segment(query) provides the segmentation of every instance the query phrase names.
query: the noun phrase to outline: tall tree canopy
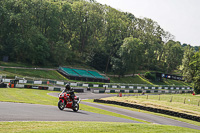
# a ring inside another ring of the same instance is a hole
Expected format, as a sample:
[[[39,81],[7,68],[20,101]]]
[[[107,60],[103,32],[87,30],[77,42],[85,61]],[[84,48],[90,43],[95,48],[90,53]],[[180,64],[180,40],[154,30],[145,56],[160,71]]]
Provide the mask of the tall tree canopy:
[[[182,45],[178,42],[173,41],[173,35],[161,28],[159,24],[151,19],[147,18],[136,18],[133,14],[122,12],[111,7],[110,6],[102,5],[92,0],[88,1],[84,0],[0,0],[0,59],[7,55],[10,61],[23,62],[38,65],[43,65],[47,63],[57,65],[71,64],[75,62],[84,63],[102,71],[115,71],[116,74],[122,75],[130,71],[134,73],[139,69],[153,70],[157,70],[170,73],[181,65],[186,44]],[[195,47],[196,51],[198,47]]]

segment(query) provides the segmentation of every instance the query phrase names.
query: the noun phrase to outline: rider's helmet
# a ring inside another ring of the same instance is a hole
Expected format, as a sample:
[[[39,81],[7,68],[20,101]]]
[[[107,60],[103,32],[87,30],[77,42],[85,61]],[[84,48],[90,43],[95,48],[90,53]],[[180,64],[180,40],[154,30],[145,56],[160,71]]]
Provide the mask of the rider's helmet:
[[[65,86],[66,90],[70,90],[70,84],[68,82]]]

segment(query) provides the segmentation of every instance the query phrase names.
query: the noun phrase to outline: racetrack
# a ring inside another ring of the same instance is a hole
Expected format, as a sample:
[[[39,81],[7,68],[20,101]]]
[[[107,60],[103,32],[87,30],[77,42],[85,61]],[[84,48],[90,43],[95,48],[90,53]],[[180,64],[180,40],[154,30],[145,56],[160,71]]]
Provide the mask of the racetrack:
[[[92,121],[113,122],[122,122],[135,123],[139,123],[139,122],[121,118],[105,115],[93,113],[81,110],[77,111],[79,112],[74,112],[70,109],[64,109],[64,111],[60,111],[56,106],[40,105],[34,104],[18,103],[0,102],[0,121]],[[200,127],[190,124],[163,117],[155,115],[134,111],[108,106],[95,103],[81,102],[83,104],[106,110],[117,113],[122,114],[127,116],[144,120],[157,124],[167,125],[171,125],[196,129],[200,130]],[[117,95],[109,94],[96,94],[89,92],[85,92],[87,93],[79,93],[75,95],[79,95],[81,99],[90,99],[106,97],[112,96],[116,96]],[[58,93],[50,93],[48,94],[53,96],[58,97]]]
[[[80,110],[78,112],[74,112],[70,109],[64,109],[63,111],[59,110],[56,106],[42,105],[32,104],[20,103],[0,102],[0,121],[93,121],[112,122],[120,122],[137,123],[141,123],[139,122],[130,120],[116,117],[105,115],[94,113],[84,111]]]
[[[175,126],[184,127],[195,129],[196,129],[200,130],[200,126],[198,126],[190,124],[183,122],[168,118],[151,114],[144,113],[140,112],[132,111],[128,110],[105,105],[94,103],[84,102],[80,102],[83,104],[98,108],[109,111],[117,113],[131,117],[143,120],[157,124],[166,125],[171,125]],[[75,95],[78,95],[80,98],[85,99],[96,99],[108,97],[112,96],[116,96],[116,94],[96,94],[89,92],[85,92],[87,93],[79,93]],[[58,95],[58,93],[49,93],[49,95],[57,97]]]

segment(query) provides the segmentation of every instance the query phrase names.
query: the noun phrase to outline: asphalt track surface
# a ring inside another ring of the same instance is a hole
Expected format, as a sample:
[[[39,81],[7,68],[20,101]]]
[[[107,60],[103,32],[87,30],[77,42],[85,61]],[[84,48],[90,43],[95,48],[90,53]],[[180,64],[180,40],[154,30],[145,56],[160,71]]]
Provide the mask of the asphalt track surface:
[[[164,117],[151,114],[149,114],[137,111],[132,111],[125,109],[109,106],[95,103],[83,102],[83,101],[80,103],[87,105],[98,108],[112,112],[124,115],[135,118],[147,121],[152,123],[164,125],[170,125],[174,126],[185,127],[189,128],[196,129],[200,130],[200,126],[198,126],[190,124],[176,120]],[[88,92],[84,93],[79,93],[75,95],[77,95],[82,99],[96,99],[108,97],[112,96],[116,96],[116,94],[96,94]],[[58,93],[49,93],[49,95],[57,97],[58,95]]]
[[[139,122],[121,118],[105,115],[94,113],[89,112],[80,110],[78,112],[74,112],[70,109],[64,109],[63,111],[59,110],[56,106],[40,105],[34,104],[18,103],[0,102],[0,121],[92,121],[111,122],[120,122],[135,123],[139,123]]]

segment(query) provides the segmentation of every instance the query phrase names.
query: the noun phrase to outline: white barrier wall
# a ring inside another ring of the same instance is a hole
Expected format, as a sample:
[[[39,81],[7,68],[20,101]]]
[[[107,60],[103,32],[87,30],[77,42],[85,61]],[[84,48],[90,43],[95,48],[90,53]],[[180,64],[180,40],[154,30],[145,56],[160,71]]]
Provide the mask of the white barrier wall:
[[[8,82],[6,83],[10,82],[11,79],[3,79],[3,82]]]
[[[141,87],[137,87],[137,89],[141,89]]]
[[[88,87],[88,84],[83,84],[84,87]]]
[[[16,84],[16,88],[24,88],[24,85],[22,84]]]
[[[54,87],[49,87],[48,89],[49,91],[53,91],[54,89]]]
[[[110,93],[110,90],[105,90],[105,93]]]
[[[42,81],[34,81],[34,84],[42,84]]]
[[[119,90],[115,90],[116,93],[119,93],[121,91]]]
[[[99,90],[94,90],[94,93],[99,93]]]
[[[135,88],[133,86],[129,86],[130,90],[131,89]]]
[[[152,93],[154,93],[154,90],[149,91]]]
[[[129,93],[129,90],[125,90],[125,93]]]
[[[117,86],[112,86],[112,88],[117,88]]]
[[[77,86],[77,83],[70,83],[71,86]]]
[[[64,82],[57,81],[56,84],[63,85],[64,85]]]
[[[26,84],[27,82],[27,80],[19,80],[19,83],[23,83]]]
[[[104,89],[105,87],[108,88],[108,85],[103,85]]]
[[[93,85],[93,87],[99,87],[99,85]]]

